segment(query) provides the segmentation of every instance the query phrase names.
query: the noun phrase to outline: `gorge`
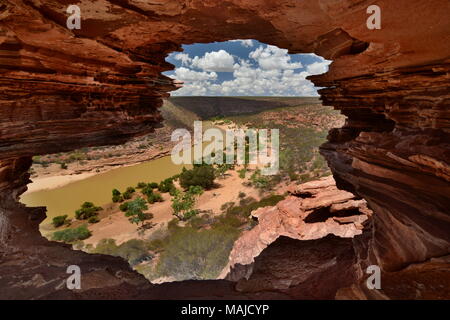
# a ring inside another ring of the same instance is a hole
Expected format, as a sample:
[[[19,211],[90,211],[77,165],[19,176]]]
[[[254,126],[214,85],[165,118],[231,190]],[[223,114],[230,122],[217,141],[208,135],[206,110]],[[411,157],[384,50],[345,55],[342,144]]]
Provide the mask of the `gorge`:
[[[170,52],[179,51],[182,44],[240,39],[254,39],[286,49],[291,53],[315,53],[333,61],[327,73],[310,77],[315,85],[324,88],[319,91],[323,103],[334,107],[348,118],[343,127],[330,130],[327,142],[321,148],[339,188],[366,200],[373,213],[367,232],[350,240],[322,239],[315,242],[278,238],[256,262],[261,273],[270,266],[271,259],[289,262],[296,252],[313,252],[314,245],[338,249],[342,263],[337,269],[353,266],[355,274],[343,280],[339,273],[327,273],[326,277],[317,276],[301,288],[330,284],[334,290],[316,298],[362,299],[411,298],[449,298],[450,207],[450,79],[450,37],[449,2],[445,0],[354,1],[320,0],[293,1],[235,0],[221,1],[207,0],[131,1],[114,0],[84,1],[80,3],[82,29],[67,30],[66,25],[68,2],[61,0],[0,0],[0,282],[2,298],[66,299],[71,298],[160,298],[298,298],[294,288],[287,293],[274,288],[258,290],[239,290],[236,283],[224,280],[177,282],[153,286],[118,258],[73,251],[69,246],[47,241],[39,234],[38,226],[45,216],[45,208],[28,208],[18,203],[18,198],[27,189],[32,156],[68,151],[83,147],[118,144],[153,131],[163,121],[158,109],[178,84],[160,73],[174,68],[164,60]],[[84,285],[82,291],[69,291],[63,285],[67,265],[79,265],[83,271]],[[368,265],[379,265],[382,271],[382,292],[365,288],[365,271]],[[382,29],[368,30],[366,8],[374,4],[381,8]],[[291,262],[282,273],[296,272],[296,264]]]

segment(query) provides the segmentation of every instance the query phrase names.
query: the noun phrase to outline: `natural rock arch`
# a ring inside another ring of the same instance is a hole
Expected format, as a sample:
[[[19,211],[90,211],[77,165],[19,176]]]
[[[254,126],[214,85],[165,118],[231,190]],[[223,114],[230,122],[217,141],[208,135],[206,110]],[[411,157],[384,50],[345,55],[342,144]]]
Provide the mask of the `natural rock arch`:
[[[375,212],[371,234],[354,241],[361,277],[365,265],[378,264],[386,271],[396,271],[408,265],[449,254],[450,220],[449,117],[450,23],[447,16],[450,6],[447,0],[352,1],[318,0],[269,2],[262,0],[185,0],[137,2],[129,0],[101,0],[80,3],[82,16],[81,29],[70,31],[65,27],[67,1],[4,0],[0,6],[0,234],[2,260],[0,265],[2,297],[96,297],[122,297],[127,296],[163,297],[161,291],[130,271],[126,264],[113,258],[82,254],[46,241],[39,235],[38,226],[44,215],[44,208],[28,209],[17,204],[18,196],[23,193],[29,180],[27,172],[33,155],[71,150],[80,147],[124,142],[131,137],[149,132],[162,120],[156,108],[176,85],[160,73],[173,67],[164,61],[167,53],[181,49],[181,44],[249,38],[288,49],[292,53],[313,52],[334,61],[328,73],[310,78],[318,86],[327,87],[319,92],[324,102],[342,111],[348,118],[345,127],[333,130],[322,150],[340,187],[364,197]],[[64,265],[77,264],[87,269],[91,285],[81,293],[69,292],[59,285],[66,276]],[[183,296],[207,295],[206,286],[218,287],[212,295],[237,295],[229,282],[188,282]],[[366,8],[373,3],[381,6],[382,26],[380,30],[368,30]],[[177,297],[176,283],[165,288]]]

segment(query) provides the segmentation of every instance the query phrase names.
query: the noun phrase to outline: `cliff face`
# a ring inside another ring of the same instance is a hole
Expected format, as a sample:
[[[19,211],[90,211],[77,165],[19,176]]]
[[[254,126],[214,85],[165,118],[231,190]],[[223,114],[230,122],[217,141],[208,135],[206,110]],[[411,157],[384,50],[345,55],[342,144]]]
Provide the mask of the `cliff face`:
[[[413,263],[426,263],[428,259],[449,254],[450,232],[450,153],[449,142],[450,120],[450,67],[449,2],[445,0],[354,1],[316,0],[296,1],[232,0],[226,1],[202,0],[134,1],[102,0],[81,2],[81,29],[70,31],[65,27],[67,0],[1,0],[0,8],[0,215],[2,295],[11,292],[10,298],[26,287],[28,296],[48,297],[50,293],[40,293],[39,288],[50,276],[64,278],[68,262],[89,268],[90,261],[99,266],[113,261],[105,257],[91,257],[42,240],[36,229],[44,211],[21,208],[16,201],[26,187],[30,156],[71,150],[80,147],[121,143],[134,136],[150,132],[162,120],[157,109],[176,85],[160,73],[173,67],[163,60],[169,52],[180,49],[182,44],[252,38],[287,49],[292,53],[313,52],[333,61],[328,74],[310,77],[317,86],[326,87],[320,91],[324,103],[335,107],[348,117],[345,127],[332,130],[322,152],[331,168],[338,187],[364,198],[374,213],[371,232],[354,241],[359,279],[367,264],[379,264],[385,272],[394,272]],[[373,4],[381,6],[382,27],[379,31],[366,28],[367,7]],[[185,285],[186,297],[202,290],[201,283]],[[112,271],[99,283],[117,283],[117,288],[123,288]],[[139,280],[136,286],[154,298],[158,290],[140,286]],[[59,287],[50,294],[62,297],[69,293]],[[38,248],[41,242],[52,248],[52,255]],[[233,292],[228,283],[224,284],[222,295]],[[28,264],[39,272],[26,273]],[[107,295],[108,287],[94,290]],[[33,282],[34,277],[46,280],[40,284]],[[118,261],[115,270],[126,268]],[[93,297],[87,291],[79,297]],[[369,296],[360,292],[351,297]]]

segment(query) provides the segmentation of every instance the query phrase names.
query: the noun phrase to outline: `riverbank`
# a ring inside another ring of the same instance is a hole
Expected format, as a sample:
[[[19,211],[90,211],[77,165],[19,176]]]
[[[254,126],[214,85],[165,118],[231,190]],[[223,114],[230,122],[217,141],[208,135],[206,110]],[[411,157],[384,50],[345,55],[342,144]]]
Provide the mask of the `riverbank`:
[[[114,239],[118,245],[132,239],[148,239],[152,233],[167,228],[167,224],[174,218],[171,197],[168,193],[162,193],[163,201],[151,204],[146,212],[153,214],[153,218],[151,222],[154,226],[148,230],[139,230],[138,226],[131,223],[125,215],[119,208],[119,204],[111,203],[104,206],[102,212],[99,214],[100,222],[88,226],[92,236],[82,242],[86,245],[91,245],[95,247],[102,239]],[[237,170],[231,170],[226,173],[225,178],[217,179],[215,187],[210,190],[205,190],[197,199],[194,209],[198,209],[201,214],[207,214],[211,217],[223,214],[223,204],[237,204],[245,196],[259,201],[263,195],[269,194],[246,184],[248,178],[240,178]],[[84,223],[83,221],[75,221],[71,227],[76,227]]]

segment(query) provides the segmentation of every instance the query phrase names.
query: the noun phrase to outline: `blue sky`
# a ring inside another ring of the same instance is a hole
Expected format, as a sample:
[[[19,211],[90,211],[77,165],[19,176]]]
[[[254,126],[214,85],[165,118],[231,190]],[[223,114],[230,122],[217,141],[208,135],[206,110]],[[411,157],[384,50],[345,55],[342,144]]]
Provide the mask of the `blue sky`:
[[[203,44],[183,45],[184,52],[174,52],[168,56],[167,61],[175,65],[177,69],[164,73],[173,78],[184,82],[183,87],[170,93],[175,96],[317,96],[317,90],[311,82],[305,79],[308,75],[325,73],[328,69],[329,61],[313,54],[288,54],[287,50],[264,44],[255,40],[235,40],[231,41]]]

